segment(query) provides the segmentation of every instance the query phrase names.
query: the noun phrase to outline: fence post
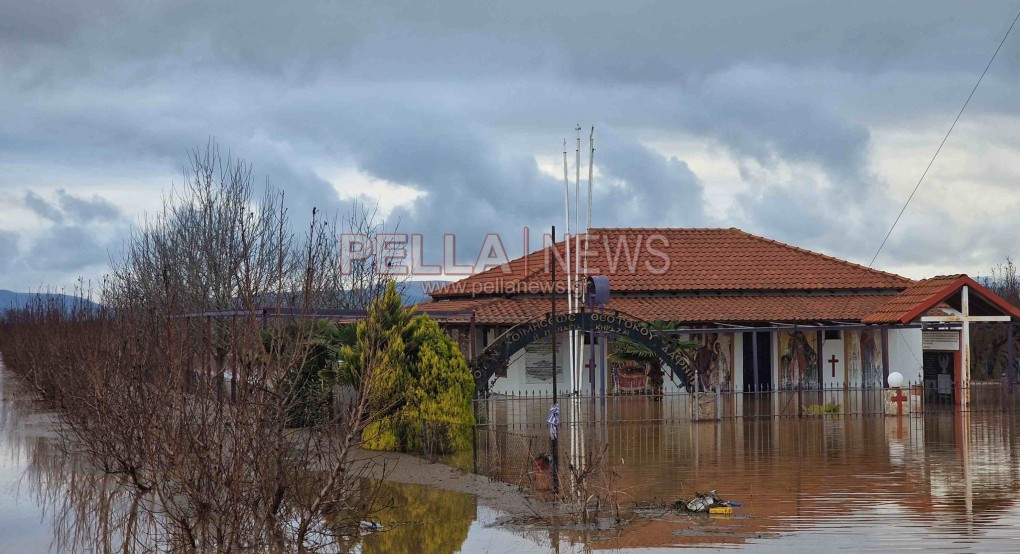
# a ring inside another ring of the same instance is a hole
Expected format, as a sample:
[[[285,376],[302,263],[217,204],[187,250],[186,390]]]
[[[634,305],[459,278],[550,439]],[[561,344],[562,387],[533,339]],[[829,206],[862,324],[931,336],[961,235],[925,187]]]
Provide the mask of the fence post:
[[[478,456],[477,433],[477,424],[472,425],[472,436],[473,458],[473,473],[478,475]]]
[[[797,391],[798,413],[798,417],[803,417],[802,391],[802,387],[803,379],[797,384]]]
[[[721,388],[718,384],[716,387],[716,420],[722,420],[721,399]]]

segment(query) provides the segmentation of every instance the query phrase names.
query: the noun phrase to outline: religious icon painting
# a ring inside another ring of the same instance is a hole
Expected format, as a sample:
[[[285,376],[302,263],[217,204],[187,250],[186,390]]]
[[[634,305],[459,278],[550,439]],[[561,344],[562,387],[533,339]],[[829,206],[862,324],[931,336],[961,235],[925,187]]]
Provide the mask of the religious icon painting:
[[[863,371],[862,368],[860,342],[860,331],[848,331],[844,333],[844,356],[845,380],[848,388],[861,388]]]
[[[728,391],[732,389],[733,383],[733,335],[728,333],[706,333],[695,337],[699,344],[694,357],[694,365],[701,390],[715,390]]]
[[[883,388],[884,364],[883,348],[884,348],[881,331],[877,330],[861,330],[859,345],[862,370],[862,387],[871,389],[878,388]]]
[[[872,389],[884,387],[884,345],[881,331],[876,329],[866,329],[846,332],[844,341],[847,383],[849,388],[867,388]]]
[[[780,333],[779,358],[780,375],[779,384],[780,389],[793,389],[799,384],[805,387],[812,388],[819,386],[817,333],[811,332],[798,331],[784,331]]]

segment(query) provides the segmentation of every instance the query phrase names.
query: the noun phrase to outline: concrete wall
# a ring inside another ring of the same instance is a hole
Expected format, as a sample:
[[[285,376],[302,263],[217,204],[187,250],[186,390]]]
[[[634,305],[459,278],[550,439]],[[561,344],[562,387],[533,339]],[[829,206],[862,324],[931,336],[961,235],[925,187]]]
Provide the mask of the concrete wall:
[[[922,361],[923,357],[922,344],[922,331],[918,329],[890,329],[888,333],[889,351],[889,372],[899,371],[903,375],[906,382],[917,383],[922,382]]]
[[[525,349],[521,349],[510,357],[511,363],[508,368],[507,376],[498,378],[492,388],[492,392],[499,394],[520,393],[535,393],[550,394],[552,390],[552,383],[527,383]],[[556,365],[559,370],[557,375],[558,387],[562,394],[570,391],[567,372],[569,353],[569,333],[560,333],[557,338],[559,345],[556,354]],[[600,373],[605,366],[602,345],[605,339],[601,337],[595,347],[596,363],[596,380],[595,387],[597,392],[601,389]],[[586,365],[590,362],[591,350],[588,345],[584,345],[582,368],[581,390],[589,394],[589,374]]]

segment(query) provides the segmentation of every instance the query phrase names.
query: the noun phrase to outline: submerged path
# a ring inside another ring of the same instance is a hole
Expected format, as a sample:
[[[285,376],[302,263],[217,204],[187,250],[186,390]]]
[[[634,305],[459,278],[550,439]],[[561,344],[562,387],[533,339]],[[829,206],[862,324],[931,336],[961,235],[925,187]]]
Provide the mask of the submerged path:
[[[551,512],[551,504],[535,497],[519,487],[468,472],[437,462],[432,462],[408,454],[360,450],[355,453],[356,464],[368,464],[367,475],[372,478],[398,483],[424,485],[447,491],[469,494],[475,496],[480,504],[499,511],[509,516],[527,516],[546,515]]]

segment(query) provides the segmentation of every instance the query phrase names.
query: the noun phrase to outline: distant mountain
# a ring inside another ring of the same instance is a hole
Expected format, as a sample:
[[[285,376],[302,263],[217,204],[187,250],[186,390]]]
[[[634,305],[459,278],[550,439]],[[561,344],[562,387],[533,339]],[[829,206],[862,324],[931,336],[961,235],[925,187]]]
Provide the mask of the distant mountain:
[[[407,306],[426,302],[431,300],[429,292],[434,291],[451,281],[434,280],[436,281],[406,281],[399,284],[398,287],[404,302]]]
[[[69,309],[77,301],[82,299],[71,295],[52,293],[23,293],[4,290],[0,290],[0,315],[11,309],[20,309],[39,299],[57,302]],[[397,285],[404,303],[408,306],[430,301],[429,291],[435,290],[448,283],[447,281],[407,281]],[[271,305],[272,301],[268,301],[265,305]]]
[[[76,303],[83,300],[77,296],[53,293],[22,293],[5,290],[0,290],[0,315],[11,309],[20,309],[25,307],[31,303],[40,300],[47,302],[56,302],[68,309]]]

